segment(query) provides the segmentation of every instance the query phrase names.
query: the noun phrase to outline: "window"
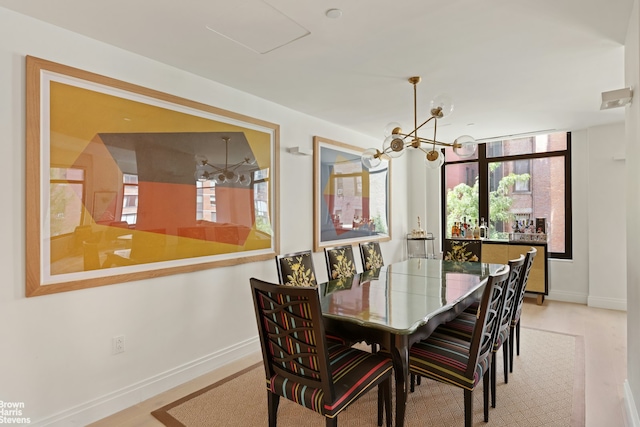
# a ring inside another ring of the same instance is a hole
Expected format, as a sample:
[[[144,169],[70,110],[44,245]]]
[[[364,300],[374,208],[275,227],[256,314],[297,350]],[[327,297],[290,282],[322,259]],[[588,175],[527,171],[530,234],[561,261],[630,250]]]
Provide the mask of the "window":
[[[272,236],[273,232],[271,228],[270,214],[268,194],[270,182],[269,179],[269,169],[256,170],[253,174],[254,202],[254,209],[256,228],[261,231]]]
[[[123,204],[122,208],[121,221],[125,221],[130,225],[135,225],[137,220],[138,194],[138,176],[134,174],[125,174],[123,176]]]
[[[215,193],[216,189],[214,180],[206,180],[204,181],[196,180],[196,220],[202,220],[216,222],[216,198]]]
[[[530,164],[531,160],[525,159],[527,160],[518,160],[513,162],[513,168],[516,175],[530,175]],[[514,191],[519,192],[530,192],[530,179],[523,179],[515,181],[515,186]]]
[[[477,157],[470,159],[460,159],[448,148],[446,152],[446,162],[442,170],[443,178],[443,237],[450,237],[453,223],[463,221],[472,224],[484,218],[489,227],[489,239],[507,240],[515,228],[523,224],[535,223],[543,217],[548,226],[548,248],[550,256],[556,258],[572,258],[571,223],[570,138],[570,133],[555,133],[524,138],[479,144]]]
[[[76,168],[62,168],[52,167],[50,170],[50,199],[52,202],[50,208],[50,228],[52,237],[73,233],[76,227],[82,225],[82,219],[84,203],[85,183],[85,170]]]

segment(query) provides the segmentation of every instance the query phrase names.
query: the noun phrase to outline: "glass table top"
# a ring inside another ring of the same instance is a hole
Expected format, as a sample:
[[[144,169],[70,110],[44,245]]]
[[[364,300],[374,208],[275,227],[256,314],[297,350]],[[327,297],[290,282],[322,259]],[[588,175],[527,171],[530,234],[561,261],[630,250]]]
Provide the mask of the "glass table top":
[[[413,258],[407,260],[381,267],[380,271],[388,271],[394,273],[423,276],[428,277],[437,277],[450,276],[451,273],[458,274],[482,275],[484,277],[489,274],[494,274],[505,266],[501,264],[491,264],[475,262],[459,262],[453,261],[443,262],[442,260],[432,259]]]
[[[410,334],[434,316],[448,309],[461,300],[481,290],[490,275],[505,267],[499,264],[470,263],[425,259],[410,259],[372,271],[358,274],[350,278],[334,280],[318,285],[323,314],[328,317],[381,329],[400,334]]]

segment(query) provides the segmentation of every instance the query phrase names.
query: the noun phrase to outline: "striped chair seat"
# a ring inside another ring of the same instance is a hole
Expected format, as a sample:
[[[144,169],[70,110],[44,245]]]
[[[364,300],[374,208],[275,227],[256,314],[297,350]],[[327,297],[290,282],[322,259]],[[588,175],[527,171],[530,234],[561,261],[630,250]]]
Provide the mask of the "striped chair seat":
[[[344,338],[338,336],[328,332],[325,334],[329,346],[332,346],[333,344],[344,345],[348,345],[348,344]]]
[[[318,413],[331,418],[336,416],[353,401],[366,391],[383,376],[392,370],[392,361],[385,357],[342,345],[332,342],[328,342],[329,359],[330,367],[334,381],[335,399],[332,403],[323,405],[324,393],[322,389],[304,386],[277,374],[267,381],[267,387],[271,392],[284,397]]]
[[[479,306],[479,301],[474,301],[469,307],[465,309],[465,312],[470,313],[476,313]]]
[[[475,314],[472,314],[467,312],[463,312],[455,319],[440,326],[439,329],[443,332],[445,332],[450,335],[470,342],[475,324],[476,318]],[[495,352],[509,339],[509,329],[499,331],[493,347],[493,352]]]
[[[471,313],[472,312],[464,312],[459,314],[455,319],[440,326],[437,329],[442,333],[446,333],[455,337],[468,341],[470,341],[472,336],[476,320],[476,316],[475,312]]]
[[[489,366],[489,357],[485,357],[478,361],[475,371],[472,377],[465,375],[469,363],[470,349],[470,340],[461,339],[439,331],[440,327],[426,340],[413,345],[409,354],[411,372],[428,378],[447,383],[472,391],[483,377]]]

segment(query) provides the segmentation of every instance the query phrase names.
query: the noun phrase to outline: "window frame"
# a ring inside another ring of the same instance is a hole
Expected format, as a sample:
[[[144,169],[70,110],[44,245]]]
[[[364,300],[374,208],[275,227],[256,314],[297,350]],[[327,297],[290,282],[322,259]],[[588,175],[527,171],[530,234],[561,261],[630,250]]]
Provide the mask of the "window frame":
[[[487,158],[487,142],[478,143],[477,158],[451,161],[446,160],[441,169],[441,238],[443,242],[447,235],[446,200],[447,196],[446,189],[446,165],[478,163],[478,192],[479,196],[478,205],[478,217],[489,218],[489,163],[523,160],[531,160],[543,158],[558,157],[564,157],[565,190],[564,195],[565,217],[565,252],[549,252],[549,258],[558,259],[573,259],[572,224],[572,205],[571,154],[571,132],[567,132],[567,145],[565,150],[558,150],[545,152],[513,155],[504,155]],[[533,191],[532,186],[529,191]]]

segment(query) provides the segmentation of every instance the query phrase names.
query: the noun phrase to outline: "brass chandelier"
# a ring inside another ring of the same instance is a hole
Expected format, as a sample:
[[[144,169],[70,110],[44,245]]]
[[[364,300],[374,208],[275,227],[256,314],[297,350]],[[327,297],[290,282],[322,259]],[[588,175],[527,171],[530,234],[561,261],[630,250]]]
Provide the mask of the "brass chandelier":
[[[228,160],[229,158],[229,142],[231,138],[223,135],[222,139],[225,143],[225,164],[224,168],[220,168],[209,163],[207,157],[202,154],[195,154],[196,168],[195,179],[202,182],[209,180],[213,180],[217,185],[226,184],[233,184],[237,183],[243,186],[248,186],[251,182],[250,173],[237,172],[237,169],[244,165],[254,165],[256,162],[255,158],[246,157],[241,161],[235,164],[230,165]]]
[[[437,121],[452,112],[453,106],[449,97],[445,95],[438,96],[431,102],[430,117],[418,126],[417,119],[417,92],[416,87],[422,77],[416,76],[407,80],[413,85],[414,99],[414,129],[408,133],[403,133],[400,124],[395,122],[389,123],[385,128],[385,138],[381,151],[375,148],[366,149],[361,158],[363,165],[369,169],[373,169],[380,165],[383,159],[395,158],[399,157],[405,152],[405,148],[415,148],[425,153],[425,163],[428,167],[436,169],[444,165],[444,154],[437,147],[451,147],[456,154],[462,158],[471,157],[477,150],[477,141],[469,135],[460,136],[452,143],[441,142],[436,140]],[[418,137],[418,130],[431,121],[434,121],[433,139]],[[423,148],[423,144],[429,148]]]

